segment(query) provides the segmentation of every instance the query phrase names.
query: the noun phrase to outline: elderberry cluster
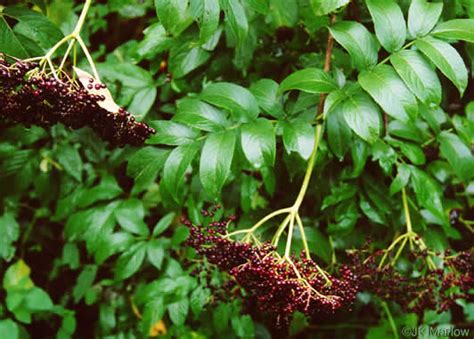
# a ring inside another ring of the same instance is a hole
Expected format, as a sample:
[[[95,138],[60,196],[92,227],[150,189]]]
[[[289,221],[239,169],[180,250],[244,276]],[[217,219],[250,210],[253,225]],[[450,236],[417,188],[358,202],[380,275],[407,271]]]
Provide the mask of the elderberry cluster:
[[[61,78],[56,78],[39,71],[37,63],[32,62],[18,61],[11,64],[0,53],[0,118],[8,123],[20,123],[26,126],[37,125],[43,127],[48,127],[57,123],[61,123],[68,127],[76,129],[88,126],[94,130],[103,140],[107,141],[113,146],[123,146],[127,144],[139,147],[155,130],[143,123],[139,122],[128,112],[121,108],[116,112],[112,112],[100,106],[106,99],[104,95],[93,94],[90,90],[99,90],[106,87],[102,84],[91,84],[95,81],[90,78],[90,84],[85,88],[79,83],[63,74]]]
[[[195,226],[189,221],[183,221],[190,229],[188,244],[195,248],[198,253],[206,257],[209,262],[215,265],[221,270],[229,273],[246,293],[247,302],[253,304],[258,312],[266,315],[274,323],[281,327],[288,326],[294,312],[298,311],[310,317],[315,317],[320,314],[333,313],[340,308],[350,306],[353,302],[358,290],[358,279],[348,267],[342,267],[339,271],[339,278],[330,275],[321,270],[313,260],[304,258],[297,258],[293,256],[288,260],[280,257],[273,246],[268,243],[264,243],[258,246],[239,241],[235,241],[225,237],[227,233],[227,227],[234,218],[230,217],[221,221],[211,221],[208,226]]]
[[[427,257],[426,251],[413,252],[410,259],[415,264],[411,272],[400,273],[393,265],[387,264],[379,268],[379,261],[384,251],[377,251],[368,255],[366,249],[356,251],[351,251],[350,256],[352,260],[352,268],[359,277],[361,290],[373,293],[385,300],[389,300],[397,303],[407,312],[412,312],[422,315],[425,310],[435,310],[439,312],[448,311],[457,299],[468,299],[473,297],[468,293],[474,286],[474,277],[472,269],[472,256],[467,252],[461,252],[451,258],[448,251],[438,257],[444,259],[442,268],[432,269],[425,265]],[[416,270],[419,274],[413,274]]]

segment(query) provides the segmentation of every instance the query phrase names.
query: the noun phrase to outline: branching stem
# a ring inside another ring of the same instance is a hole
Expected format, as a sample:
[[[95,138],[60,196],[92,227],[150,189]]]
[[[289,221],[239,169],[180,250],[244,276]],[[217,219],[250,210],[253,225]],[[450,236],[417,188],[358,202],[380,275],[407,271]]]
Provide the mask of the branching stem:
[[[410,246],[410,250],[413,251],[415,245],[422,251],[427,251],[427,247],[423,239],[415,232],[413,230],[409,209],[407,195],[404,187],[402,190],[402,202],[404,211],[406,227],[406,232],[396,238],[386,250],[380,261],[378,268],[381,269],[383,266],[389,253],[394,250],[397,244],[401,242],[400,246],[391,262],[392,265],[394,265],[398,259],[402,252],[407,242],[409,242]],[[431,269],[436,269],[436,266],[431,257],[431,255],[428,251],[426,261],[428,265]]]
[[[55,53],[61,46],[67,42],[69,42],[68,47],[63,57],[58,69],[62,70],[72,48],[74,47],[74,66],[76,63],[76,54],[75,43],[78,42],[92,70],[94,76],[99,82],[100,80],[96,67],[88,49],[80,35],[83,26],[92,2],[92,0],[85,0],[84,6],[74,30],[69,34],[65,36],[54,45],[43,57],[27,59],[30,61],[39,60],[40,66],[48,65],[51,69],[51,71],[55,78],[58,78],[56,70],[52,62],[52,59]]]

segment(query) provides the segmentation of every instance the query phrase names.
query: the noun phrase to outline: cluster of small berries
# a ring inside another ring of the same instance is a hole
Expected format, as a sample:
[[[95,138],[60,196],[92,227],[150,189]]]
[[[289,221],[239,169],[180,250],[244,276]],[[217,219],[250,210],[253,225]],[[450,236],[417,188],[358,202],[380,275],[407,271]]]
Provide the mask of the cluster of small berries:
[[[394,266],[389,264],[379,267],[380,258],[384,253],[383,249],[368,255],[366,249],[356,251],[351,251],[352,268],[359,277],[361,290],[373,293],[385,300],[389,300],[397,303],[407,312],[413,312],[421,315],[426,310],[435,310],[439,312],[448,311],[457,299],[467,299],[472,298],[469,293],[470,289],[474,288],[474,274],[472,270],[472,256],[467,252],[461,252],[451,258],[448,251],[437,257],[445,259],[439,269],[430,268],[426,263],[428,259],[426,251],[412,252],[411,257],[414,266],[412,270],[403,274],[397,270]]]
[[[123,146],[127,144],[139,147],[155,130],[143,123],[139,122],[128,112],[121,108],[116,112],[112,112],[102,107],[100,103],[106,99],[104,95],[93,94],[91,89],[99,90],[105,88],[103,84],[93,84],[94,79],[90,79],[90,84],[85,88],[79,83],[63,74],[61,79],[39,72],[38,64],[33,62],[18,61],[10,64],[0,53],[0,119],[8,123],[21,123],[28,127],[32,125],[37,125],[43,127],[48,127],[57,123],[61,123],[68,127],[76,129],[88,126],[94,130],[102,139],[109,142],[113,146]]]
[[[231,217],[220,221],[211,221],[208,226],[195,226],[189,221],[182,221],[191,229],[188,244],[195,248],[198,253],[206,257],[209,262],[216,265],[219,269],[230,274],[246,293],[246,297],[256,306],[258,312],[264,313],[273,322],[282,327],[288,326],[294,312],[299,311],[310,317],[314,317],[323,313],[332,313],[343,307],[350,307],[356,296],[358,289],[358,279],[347,266],[339,270],[339,278],[327,274],[311,259],[291,257],[283,259],[269,243],[264,243],[258,246],[244,242],[232,240],[226,237],[228,225],[236,218]]]

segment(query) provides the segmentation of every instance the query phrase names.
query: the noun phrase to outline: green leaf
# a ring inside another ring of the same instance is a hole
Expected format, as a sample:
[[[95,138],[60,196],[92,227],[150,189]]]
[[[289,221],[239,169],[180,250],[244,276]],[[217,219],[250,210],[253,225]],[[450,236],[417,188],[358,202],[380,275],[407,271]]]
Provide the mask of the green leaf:
[[[83,163],[78,151],[76,148],[66,144],[61,144],[57,146],[56,154],[59,164],[63,167],[66,172],[78,181],[81,181],[82,175],[82,167]]]
[[[387,137],[386,139],[390,145],[400,148],[402,154],[408,158],[413,164],[417,165],[421,165],[425,164],[426,160],[425,155],[422,148],[415,144],[409,142],[401,141]]]
[[[357,220],[359,216],[357,205],[355,200],[348,200],[343,202],[335,208],[335,223],[330,223],[328,227],[328,231],[331,235],[338,234],[347,233],[352,231]]]
[[[255,332],[254,323],[250,315],[242,315],[244,316],[233,317],[231,321],[233,329],[239,338],[251,338],[255,337]]]
[[[326,123],[328,140],[329,147],[334,154],[341,160],[344,156],[346,152],[350,149],[352,138],[352,132],[350,128],[345,121],[341,105],[338,105],[332,112],[328,114]]]
[[[371,149],[372,153],[372,157],[374,161],[378,161],[381,168],[384,170],[385,174],[389,174],[392,173],[392,166],[396,163],[397,159],[397,155],[394,149],[382,140],[378,139],[374,144]]]
[[[65,230],[66,234],[70,240],[78,239],[82,239],[86,241],[87,250],[91,252],[97,251],[102,242],[109,237],[115,225],[115,219],[113,213],[115,209],[118,205],[120,201],[113,201],[107,205],[99,207],[86,211],[85,216],[81,213],[76,214],[77,218],[69,218]]]
[[[202,286],[199,286],[198,288],[193,291],[190,297],[190,304],[191,310],[194,316],[198,317],[210,298],[211,297],[211,293],[209,289]]]
[[[334,12],[341,7],[346,5],[351,1],[349,0],[310,0],[310,3],[313,11],[316,16],[323,16],[328,14]]]
[[[360,89],[360,87],[357,83],[353,83],[347,85],[340,89],[331,92],[326,98],[324,102],[324,115],[327,117],[329,113],[333,111],[337,107],[339,106],[342,101],[348,97],[351,93]]]
[[[114,198],[123,193],[123,191],[118,184],[114,176],[110,174],[105,174],[101,178],[101,180],[99,184],[88,189],[83,189],[79,190],[77,196],[77,200],[74,200],[74,192],[71,196],[73,199],[72,201],[77,204],[77,206],[82,208],[87,207],[99,201],[104,200],[109,200]],[[65,199],[64,203],[68,203],[66,199]]]
[[[223,108],[231,112],[237,121],[244,122],[250,121],[258,116],[259,110],[257,102],[254,96],[246,89],[240,86],[230,83],[223,82],[219,83],[214,83],[205,87],[200,96],[201,99],[218,107]]]
[[[412,121],[406,122],[402,122],[398,120],[391,120],[388,125],[388,134],[418,143],[425,141],[425,136],[422,130]]]
[[[202,16],[198,22],[200,29],[200,39],[201,43],[206,43],[216,31],[218,27],[219,23],[219,19],[220,9],[219,0],[203,0],[203,11]]]
[[[364,141],[358,138],[356,138],[353,143],[351,150],[351,156],[353,164],[353,170],[352,177],[358,177],[362,172],[366,164],[369,153],[369,149],[368,144]]]
[[[121,254],[117,261],[115,269],[115,279],[122,280],[128,278],[138,271],[142,264],[146,254],[147,248],[147,243],[142,241],[135,244],[131,246],[128,250]]]
[[[144,309],[142,323],[142,332],[148,334],[153,326],[163,318],[166,309],[165,307],[164,300],[163,296],[157,296],[151,299],[148,299]]]
[[[412,0],[411,4],[409,8],[408,17],[408,27],[409,35],[413,38],[421,37],[424,36],[430,32],[436,24],[442,12],[443,6],[442,2],[433,3],[429,3],[425,0]]]
[[[161,218],[155,226],[152,233],[153,237],[155,237],[159,235],[165,231],[171,224],[174,218],[175,218],[175,214],[174,212],[170,212]]]
[[[299,153],[302,158],[306,160],[309,159],[314,147],[314,143],[315,133],[314,129],[310,123],[299,121],[282,121],[278,123],[282,129],[283,133],[283,141],[285,148],[288,153],[295,152]]]
[[[338,43],[348,51],[356,68],[362,70],[373,66],[377,63],[379,46],[371,33],[360,23],[352,21],[342,21],[329,28],[331,34]]]
[[[230,304],[222,303],[220,303],[213,311],[213,323],[214,327],[217,332],[221,332],[226,329],[229,323],[229,320],[231,311]]]
[[[20,41],[6,21],[4,16],[0,13],[0,50],[4,53],[15,57],[24,59],[29,57],[30,55],[26,49],[25,49]]]
[[[118,223],[125,230],[132,233],[143,236],[148,236],[149,232],[148,228],[144,221],[145,212],[143,204],[141,200],[135,199],[129,199],[124,201],[115,209],[114,213]]]
[[[173,198],[177,201],[184,182],[185,172],[191,163],[200,147],[200,143],[195,142],[195,143],[186,144],[176,147],[170,154],[164,165],[163,176],[163,184],[170,193]]]
[[[176,36],[180,35],[193,21],[191,14],[189,10],[189,0],[154,0],[157,15],[160,21],[167,31]]]
[[[248,22],[245,11],[242,5],[240,0],[220,0],[221,6],[225,13],[225,19],[227,23],[231,33],[236,40],[238,45],[243,43],[247,36],[249,28]]]
[[[168,36],[165,29],[161,23],[155,23],[147,27],[144,31],[144,38],[141,40],[136,48],[135,53],[139,56],[140,60],[143,59],[151,59],[155,57],[155,56],[168,50],[173,46],[173,39]]]
[[[15,252],[15,247],[11,245],[19,238],[19,233],[20,227],[14,217],[11,213],[4,213],[0,218],[0,257],[7,261],[9,261],[13,256]]]
[[[21,169],[25,167],[31,159],[33,152],[30,150],[20,150],[16,148],[13,148],[14,152],[10,153],[10,152],[4,157],[2,157],[0,164],[0,177],[7,177],[18,173]]]
[[[205,63],[210,57],[210,53],[197,45],[196,47],[194,42],[187,42],[189,43],[176,44],[171,50],[169,58],[169,69],[174,78],[177,79],[181,78]]]
[[[86,265],[82,271],[78,276],[76,285],[74,286],[72,294],[74,298],[74,302],[77,303],[81,300],[88,290],[91,288],[96,276],[98,268],[96,265]]]
[[[201,182],[205,190],[213,196],[217,197],[230,174],[230,170],[234,152],[236,137],[235,132],[231,130],[226,132],[210,134],[207,138],[202,149],[199,172]]]
[[[441,189],[437,183],[433,178],[423,171],[413,166],[410,166],[410,173],[411,183],[415,192],[418,203],[429,211],[441,221],[445,220],[444,209],[442,203],[442,193]]]
[[[391,116],[402,121],[406,121],[410,118],[415,118],[418,112],[418,107],[416,99],[403,82],[392,67],[387,65],[379,65],[371,69],[360,73],[358,77],[358,81],[363,89],[368,92],[375,101]]]
[[[347,183],[340,183],[339,185],[331,187],[331,194],[325,196],[322,204],[321,209],[323,210],[331,206],[337,205],[339,203],[345,200],[352,199],[355,195],[357,191],[356,186],[351,185]]]
[[[16,36],[13,43],[15,48],[18,47],[16,43],[19,39],[23,44],[23,48],[27,49],[29,53],[29,56],[38,56],[38,53],[32,53],[35,51],[46,53],[55,43],[63,38],[62,31],[46,17],[38,12],[31,10],[25,7],[18,6],[16,7],[8,7],[3,10],[4,14],[17,20],[18,22],[13,29],[13,31]],[[36,45],[40,48],[28,48],[31,44]],[[24,44],[26,39],[29,44]],[[3,16],[1,21],[5,22]],[[0,46],[4,43],[0,43]]]
[[[111,233],[101,239],[98,243],[97,249],[94,254],[94,257],[97,264],[101,264],[109,257],[117,253],[122,252],[128,248],[136,242],[135,237],[131,233],[127,232],[114,232],[116,233]]]
[[[149,187],[156,179],[159,172],[163,166],[168,155],[168,151],[149,146],[140,149],[129,159],[127,167],[127,175],[134,179],[134,186],[131,193],[137,193]]]
[[[439,107],[433,107],[426,105],[420,105],[420,114],[423,118],[428,124],[431,129],[437,134],[441,131],[441,125],[447,121],[447,116],[445,112]]]
[[[410,143],[401,143],[399,146],[401,150],[402,153],[415,165],[422,165],[426,163],[426,158],[422,149],[420,146]]]
[[[390,195],[393,195],[398,192],[402,190],[407,184],[409,180],[410,174],[410,168],[406,165],[402,163],[397,166],[397,174],[395,178],[392,182],[389,189],[390,193]]]
[[[367,0],[366,3],[374,22],[375,30],[376,35],[382,46],[389,52],[393,52],[399,50],[405,42],[406,36],[406,23],[404,19],[402,11],[397,3],[392,0]]]
[[[0,320],[0,332],[5,338],[12,339],[20,339],[20,330],[17,324],[13,320],[9,319],[4,319]],[[0,30],[1,28],[1,21],[0,23]],[[0,41],[2,41],[1,39],[0,37]]]
[[[270,0],[246,0],[246,5],[248,6],[255,11],[261,14],[267,15],[269,9],[269,5],[268,1]]]
[[[277,0],[269,0],[269,5],[271,10],[269,14],[270,14],[271,20],[274,27],[293,27],[297,24],[299,17],[298,9],[299,9],[297,1]]]
[[[267,113],[275,117],[279,117],[283,115],[283,110],[278,93],[279,85],[274,80],[268,79],[261,79],[251,85],[250,90],[256,99],[259,106]]]
[[[184,242],[188,237],[190,233],[189,229],[187,226],[181,225],[176,228],[173,235],[171,239],[171,245],[175,247],[178,246]]]
[[[168,306],[168,310],[170,318],[173,323],[177,325],[183,325],[185,321],[189,311],[189,302],[187,298],[184,298],[180,300],[169,305]]]
[[[152,75],[148,72],[139,66],[124,62],[120,63],[106,62],[108,63],[96,64],[101,77],[112,83],[119,81],[122,85],[121,90],[125,95],[121,96],[127,100],[119,101],[120,105],[129,105],[129,109],[131,113],[136,115],[137,118],[143,118],[155,101],[157,90]]]
[[[381,123],[380,111],[377,105],[373,102],[369,96],[361,91],[356,92],[345,100],[342,105],[342,111],[347,124],[359,137],[370,143],[375,142],[379,135]]]
[[[463,94],[468,82],[468,75],[467,70],[462,58],[456,50],[452,46],[445,42],[429,36],[416,41],[416,47],[429,59],[433,62],[436,66],[447,78],[451,80],[458,89],[461,95]]]
[[[383,214],[381,214],[377,208],[371,204],[369,200],[362,194],[361,193],[359,202],[359,206],[362,211],[372,222],[384,225],[386,221]]]
[[[178,145],[182,145],[192,143],[196,140],[199,135],[199,132],[190,127],[186,125],[167,120],[157,120],[150,123],[150,127],[151,126],[156,129],[157,133],[148,139],[147,143],[149,144]]]
[[[334,80],[326,73],[323,70],[315,68],[307,68],[295,72],[291,74],[282,81],[280,85],[279,92],[282,93],[289,90],[300,90],[309,93],[328,93],[338,88]]]
[[[80,256],[78,247],[75,243],[69,242],[68,242],[64,245],[63,249],[62,256],[61,262],[62,260],[62,264],[66,264],[73,270],[77,269],[79,267],[80,261]]]
[[[440,143],[440,147],[441,155],[446,158],[456,174],[462,181],[467,182],[474,177],[474,158],[468,146],[456,135],[446,131],[444,131],[439,134],[437,139]]]
[[[138,117],[143,118],[148,112],[154,103],[156,98],[157,92],[155,87],[148,87],[137,90],[134,95],[132,101],[128,106],[128,110]]]
[[[228,125],[225,113],[215,107],[197,99],[191,98],[185,98],[179,101],[178,101],[176,114],[173,118],[174,121],[199,129],[206,131],[216,131],[221,130]]]
[[[4,275],[3,280],[3,288],[8,292],[22,291],[31,289],[34,285],[33,282],[30,278],[31,269],[29,267],[23,260],[20,260],[15,263],[9,266]]]
[[[474,44],[474,19],[454,19],[447,21],[443,22],[436,26],[436,27],[432,33],[433,36],[446,39],[453,40],[463,40]]]
[[[26,295],[24,301],[24,305],[28,310],[33,311],[47,311],[53,309],[53,303],[50,297],[47,292],[42,289],[37,287],[33,287]]]
[[[101,328],[107,331],[109,331],[115,327],[116,326],[116,322],[115,309],[113,306],[105,304],[100,304],[99,310],[99,323]]]
[[[441,85],[437,75],[433,68],[430,65],[417,51],[405,50],[394,54],[389,58],[397,73],[402,79],[406,85],[416,96],[421,101],[426,104],[432,104],[439,105],[441,102],[442,94]]]
[[[274,127],[270,121],[266,119],[260,118],[253,122],[241,125],[241,142],[242,148],[246,157],[255,168],[259,168],[264,165],[267,166],[273,166],[275,161],[276,144]]]
[[[159,270],[161,269],[164,257],[165,257],[165,251],[164,242],[160,239],[152,239],[147,245],[147,253],[148,261]]]

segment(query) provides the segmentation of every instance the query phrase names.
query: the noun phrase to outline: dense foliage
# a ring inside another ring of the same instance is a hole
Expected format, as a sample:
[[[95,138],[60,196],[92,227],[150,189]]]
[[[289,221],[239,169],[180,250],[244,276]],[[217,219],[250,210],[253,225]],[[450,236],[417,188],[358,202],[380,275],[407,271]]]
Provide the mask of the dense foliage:
[[[474,285],[472,248],[474,227],[474,65],[474,2],[467,0],[428,1],[424,0],[116,0],[108,1],[37,0],[7,2],[0,6],[0,338],[93,338],[137,338],[160,336],[186,338],[267,338],[281,336],[375,338],[414,334],[420,324],[436,329],[468,329],[474,318]]]

